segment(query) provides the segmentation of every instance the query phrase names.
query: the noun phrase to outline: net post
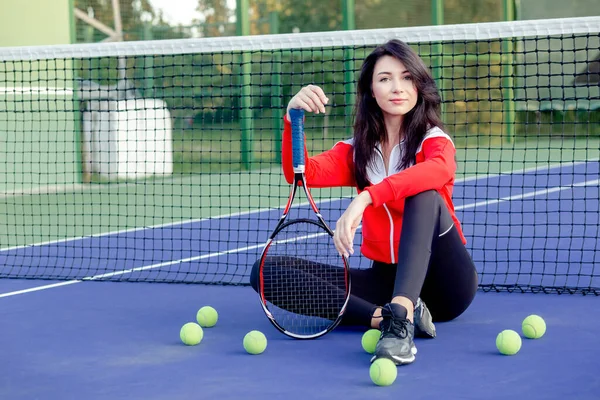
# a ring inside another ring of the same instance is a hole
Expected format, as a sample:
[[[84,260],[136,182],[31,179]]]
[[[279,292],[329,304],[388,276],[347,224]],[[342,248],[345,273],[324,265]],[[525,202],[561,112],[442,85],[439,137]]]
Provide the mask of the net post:
[[[274,111],[273,118],[275,162],[279,164],[281,161],[281,153],[283,124],[281,112],[283,107],[282,96],[283,98],[281,75],[282,70],[281,61],[281,50],[274,50],[273,54],[272,63],[271,96],[272,101],[271,106]],[[271,34],[279,34],[279,20],[278,13],[274,11],[269,13],[269,28]]]
[[[442,95],[444,91],[444,87],[442,77],[443,57],[443,45],[439,42],[435,42],[432,46],[432,51],[431,64],[432,76],[438,88],[440,95]],[[432,25],[444,25],[444,0],[431,0],[432,12]],[[441,109],[442,117],[442,122],[445,109],[445,105],[442,97]]]
[[[355,100],[354,75],[354,50],[350,47],[344,48],[344,91],[345,95],[344,108],[344,119],[346,126],[346,130],[350,136],[353,131],[352,124],[352,111]],[[356,29],[355,24],[355,0],[342,0],[342,16],[343,14],[342,27],[343,30],[352,30]]]
[[[252,158],[252,147],[253,131],[251,87],[251,53],[242,51],[240,54],[240,83],[241,89],[240,110],[241,146],[242,167],[248,170],[251,168]],[[248,0],[236,0],[236,28],[238,36],[247,36],[250,34],[249,13],[249,5]]]
[[[513,61],[513,38],[506,38],[502,40],[502,55],[501,59],[503,82],[503,133],[505,143],[512,143],[514,139],[515,107],[514,96],[514,76]],[[503,15],[505,21],[513,21],[515,16],[514,0],[503,0]]]

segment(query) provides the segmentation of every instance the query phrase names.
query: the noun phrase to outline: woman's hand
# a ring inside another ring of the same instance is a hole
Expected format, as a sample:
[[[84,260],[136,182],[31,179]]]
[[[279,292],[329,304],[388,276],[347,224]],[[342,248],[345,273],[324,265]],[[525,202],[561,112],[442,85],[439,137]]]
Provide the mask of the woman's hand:
[[[309,85],[302,88],[290,101],[287,108],[288,118],[289,120],[289,109],[302,109],[308,112],[313,112],[317,114],[326,112],[325,107],[329,100],[320,87],[313,85]]]
[[[338,219],[334,233],[334,243],[339,254],[349,257],[349,255],[354,253],[353,246],[353,242],[356,230],[360,224],[364,211],[368,205],[372,203],[371,197],[368,191],[362,191],[351,203],[339,219]]]

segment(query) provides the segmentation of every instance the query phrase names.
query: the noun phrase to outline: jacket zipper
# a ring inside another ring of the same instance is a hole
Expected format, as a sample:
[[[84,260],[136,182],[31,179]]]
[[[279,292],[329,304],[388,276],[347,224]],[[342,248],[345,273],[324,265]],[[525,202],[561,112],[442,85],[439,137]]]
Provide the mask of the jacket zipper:
[[[390,212],[385,203],[384,202],[383,206],[388,216],[390,224],[390,255],[391,263],[394,264],[396,263],[394,253],[394,223]],[[385,164],[385,160],[382,153],[380,149],[376,147],[377,152],[379,153],[380,157],[383,162],[384,166],[385,176],[390,176],[389,171],[389,164],[387,167]],[[392,154],[394,150],[398,145],[392,149]],[[390,157],[390,162],[392,161],[392,157]]]
[[[394,225],[393,220],[391,214],[388,209],[386,204],[384,202],[383,206],[386,211],[387,214],[390,222],[390,253],[391,263],[394,264],[396,263],[394,255]]]

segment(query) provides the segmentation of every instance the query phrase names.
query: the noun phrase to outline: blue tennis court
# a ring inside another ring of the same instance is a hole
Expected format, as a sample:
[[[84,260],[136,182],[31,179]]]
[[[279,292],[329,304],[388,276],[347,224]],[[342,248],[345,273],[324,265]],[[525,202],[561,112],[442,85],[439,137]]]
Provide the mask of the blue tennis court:
[[[0,279],[0,307],[2,318],[3,365],[0,375],[0,398],[13,399],[123,398],[174,399],[194,397],[232,399],[271,396],[291,398],[415,398],[490,399],[514,397],[553,399],[563,398],[594,399],[600,389],[600,346],[596,343],[600,325],[598,296],[510,293],[501,289],[524,287],[555,292],[591,293],[600,286],[600,278],[592,271],[599,261],[597,253],[599,180],[599,161],[564,164],[461,180],[455,185],[455,204],[484,288],[497,288],[480,291],[470,309],[457,320],[439,325],[436,340],[417,340],[418,356],[414,365],[399,367],[397,380],[391,387],[376,387],[369,379],[369,355],[360,348],[361,329],[341,328],[315,341],[295,341],[275,331],[263,314],[256,295],[249,286],[148,283],[88,282],[95,280],[135,280],[150,275],[154,281],[190,278],[192,283],[200,271],[207,282],[217,275],[235,279],[253,263],[267,237],[246,234],[257,221],[273,226],[281,211],[276,209],[65,240],[1,250],[0,255],[1,274],[34,278],[51,265],[67,262],[66,276],[55,276],[56,280]],[[523,339],[523,348],[513,357],[498,355],[494,337],[505,328],[520,331],[521,321],[529,314],[543,315],[548,327],[545,337],[537,340]],[[220,311],[218,325],[205,329],[203,342],[191,348],[179,342],[179,327],[194,319],[197,309],[208,304]],[[255,329],[263,331],[270,342],[265,353],[252,357],[241,347],[244,334]],[[343,203],[326,202],[321,206],[329,221],[335,221]],[[216,236],[226,234],[221,246],[214,246]],[[351,257],[355,266],[367,265],[357,256]],[[132,254],[132,249],[156,249]],[[235,254],[235,265],[225,256]]]

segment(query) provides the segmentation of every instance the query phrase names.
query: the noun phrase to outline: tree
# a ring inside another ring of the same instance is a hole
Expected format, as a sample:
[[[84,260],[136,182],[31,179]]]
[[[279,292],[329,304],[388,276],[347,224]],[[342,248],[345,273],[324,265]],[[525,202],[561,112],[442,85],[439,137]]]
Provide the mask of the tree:
[[[235,17],[235,9],[230,9],[227,4],[227,0],[199,0],[198,2],[197,11],[203,15],[203,19],[198,21],[193,21],[197,24],[201,37],[211,37],[235,35],[235,27],[234,23],[231,19]]]
[[[147,39],[148,32],[146,23],[150,25],[151,29],[151,36],[157,39],[179,38],[187,35],[178,27],[172,27],[165,21],[161,12],[155,10],[149,0],[119,0],[123,37],[124,41]],[[74,7],[88,14],[98,21],[107,26],[114,28],[114,14],[111,0],[74,0]],[[98,42],[104,40],[107,36],[103,33],[95,30],[86,23],[78,19],[76,21],[76,36],[78,42]]]

